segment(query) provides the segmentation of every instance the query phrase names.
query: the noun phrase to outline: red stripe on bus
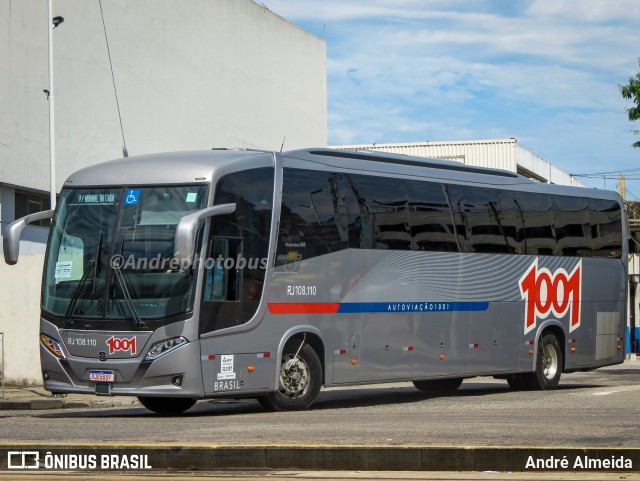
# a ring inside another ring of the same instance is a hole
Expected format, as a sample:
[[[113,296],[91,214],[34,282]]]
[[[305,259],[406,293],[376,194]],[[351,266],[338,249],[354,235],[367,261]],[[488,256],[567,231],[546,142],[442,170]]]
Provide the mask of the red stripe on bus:
[[[270,303],[268,306],[269,312],[273,314],[336,314],[341,304],[337,303]]]

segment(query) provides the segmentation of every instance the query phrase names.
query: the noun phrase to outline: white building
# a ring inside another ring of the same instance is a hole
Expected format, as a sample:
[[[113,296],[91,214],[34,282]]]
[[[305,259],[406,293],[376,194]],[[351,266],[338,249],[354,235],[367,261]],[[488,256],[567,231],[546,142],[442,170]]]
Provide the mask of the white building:
[[[496,168],[516,172],[541,182],[565,185],[585,186],[572,176],[566,173],[534,153],[518,145],[515,138],[508,139],[428,142],[345,145],[333,147],[339,149],[369,150],[458,161],[466,165]]]
[[[124,139],[129,155],[166,151],[237,147],[273,149],[326,145],[327,131],[326,82],[326,42],[299,28],[251,0],[192,0],[188,2],[158,2],[154,0],[54,0],[53,16],[64,16],[64,23],[53,31],[56,162],[57,191],[70,173],[91,164],[123,156]],[[48,0],[11,1],[0,0],[0,106],[0,217],[3,229],[18,216],[49,208],[49,105],[45,91],[48,87]],[[0,262],[0,332],[4,333],[5,365],[0,367],[9,382],[40,382],[38,348],[40,285],[47,228],[30,226],[24,231],[19,264],[9,267]],[[121,128],[116,101],[116,91],[122,120]],[[106,38],[113,67],[112,79]]]

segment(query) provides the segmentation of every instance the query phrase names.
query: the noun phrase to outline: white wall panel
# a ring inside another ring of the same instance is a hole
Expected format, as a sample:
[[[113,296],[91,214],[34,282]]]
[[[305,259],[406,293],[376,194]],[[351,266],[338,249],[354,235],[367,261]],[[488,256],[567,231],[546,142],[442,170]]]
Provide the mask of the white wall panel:
[[[247,147],[279,150],[284,138],[284,149],[327,145],[326,88],[326,43],[250,0],[193,0],[186,2],[152,0],[111,0],[102,2],[129,155],[166,151],[204,149],[215,147]],[[122,156],[122,141],[98,0],[54,0],[54,15],[62,15],[66,21],[53,31],[55,87],[57,180],[58,189],[71,172],[88,165]],[[0,0],[0,58],[4,70],[0,78],[0,182],[49,191],[48,104],[43,89],[48,89],[47,0]]]

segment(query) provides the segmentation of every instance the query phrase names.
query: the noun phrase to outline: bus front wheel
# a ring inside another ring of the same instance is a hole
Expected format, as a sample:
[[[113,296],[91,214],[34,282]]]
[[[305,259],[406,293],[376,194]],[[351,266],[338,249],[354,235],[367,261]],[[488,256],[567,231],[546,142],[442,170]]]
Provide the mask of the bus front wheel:
[[[196,402],[196,400],[187,398],[173,398],[151,397],[138,397],[139,402],[147,409],[158,414],[180,414],[192,407]]]
[[[278,386],[278,391],[257,398],[261,405],[268,410],[276,411],[303,410],[311,405],[320,391],[322,380],[322,368],[317,354],[310,345],[305,344],[301,347],[297,342],[291,342],[284,347],[280,368]]]
[[[551,390],[556,388],[559,383],[561,375],[563,363],[562,350],[557,337],[552,333],[543,334],[538,344],[538,350],[536,364],[536,368],[535,372],[523,374],[525,383],[528,389],[535,390]]]

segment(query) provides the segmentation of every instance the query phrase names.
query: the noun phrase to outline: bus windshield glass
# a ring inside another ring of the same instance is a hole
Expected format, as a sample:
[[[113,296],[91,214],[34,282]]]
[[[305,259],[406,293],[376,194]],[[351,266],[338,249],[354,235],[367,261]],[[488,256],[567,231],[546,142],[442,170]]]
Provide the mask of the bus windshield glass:
[[[190,266],[181,266],[173,256],[175,231],[180,218],[201,209],[206,205],[207,189],[205,185],[175,186],[75,189],[66,189],[62,191],[49,243],[45,267],[42,299],[44,312],[71,323],[75,319],[160,319],[185,313],[192,309],[194,281],[195,277]]]

